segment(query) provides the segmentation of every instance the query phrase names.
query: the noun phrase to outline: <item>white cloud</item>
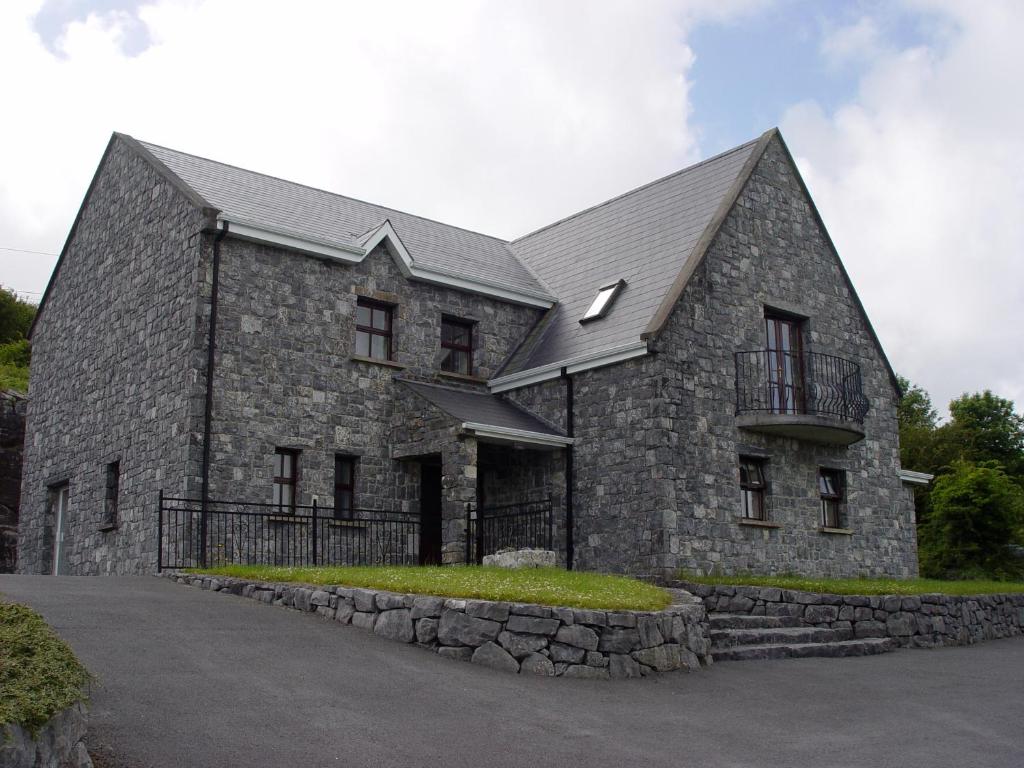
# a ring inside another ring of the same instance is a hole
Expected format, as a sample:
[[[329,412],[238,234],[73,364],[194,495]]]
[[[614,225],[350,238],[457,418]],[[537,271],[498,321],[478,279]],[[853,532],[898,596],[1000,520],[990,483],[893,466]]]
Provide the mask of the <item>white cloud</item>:
[[[296,3],[201,0],[150,3],[104,0],[87,13],[79,3],[61,19],[48,4],[44,40],[33,30],[39,2],[0,3],[0,68],[24,76],[5,79],[5,102],[18,105],[17,118],[0,122],[0,245],[58,251],[111,131],[119,130],[140,138],[499,235],[514,236],[698,159],[697,147],[688,119],[688,75],[694,56],[685,41],[688,27],[700,19],[724,20],[751,3],[628,2],[480,2]],[[54,260],[1,252],[4,284],[41,291]]]
[[[1024,406],[1024,358],[1021,334],[1024,327],[1024,119],[1024,56],[1017,33],[1024,25],[1024,4],[1009,2],[961,4],[919,2],[915,8],[943,23],[937,27],[948,31],[927,45],[877,54],[860,83],[856,98],[829,115],[813,102],[797,104],[784,115],[781,125],[825,220],[893,362],[901,372],[928,389],[941,409],[959,393],[988,387]]]

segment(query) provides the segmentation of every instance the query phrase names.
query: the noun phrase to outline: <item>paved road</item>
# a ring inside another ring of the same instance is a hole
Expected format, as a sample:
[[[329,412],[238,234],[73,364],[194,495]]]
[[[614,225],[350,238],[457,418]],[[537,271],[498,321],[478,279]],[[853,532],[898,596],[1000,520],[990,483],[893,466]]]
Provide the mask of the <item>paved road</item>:
[[[721,664],[703,672],[651,680],[604,682],[511,676],[452,661],[308,615],[226,595],[197,590],[154,578],[0,577],[0,593],[36,607],[70,644],[100,681],[93,694],[91,743],[116,753],[124,766],[148,768],[358,766],[531,766],[672,766],[927,766],[1024,766],[1024,639],[998,641],[967,648],[899,652],[876,657],[831,660],[817,659]]]

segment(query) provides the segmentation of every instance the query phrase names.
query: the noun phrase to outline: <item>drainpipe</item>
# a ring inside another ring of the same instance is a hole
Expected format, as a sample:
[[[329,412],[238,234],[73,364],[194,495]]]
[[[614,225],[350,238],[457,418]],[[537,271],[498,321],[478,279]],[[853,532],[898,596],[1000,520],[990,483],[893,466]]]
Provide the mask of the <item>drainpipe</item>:
[[[573,570],[574,564],[574,445],[570,444],[565,447],[565,471],[566,475],[565,500],[566,526],[566,562],[567,570]],[[567,437],[573,438],[575,434],[574,425],[574,387],[572,377],[568,374],[567,369],[563,366],[560,377],[565,383],[566,389],[566,427]]]
[[[207,518],[209,499],[209,478],[213,405],[215,352],[219,294],[220,244],[229,231],[229,222],[225,220],[221,229],[217,231],[213,243],[213,253],[211,299],[208,333],[208,351],[207,358],[202,471],[201,488],[201,567],[207,567]]]

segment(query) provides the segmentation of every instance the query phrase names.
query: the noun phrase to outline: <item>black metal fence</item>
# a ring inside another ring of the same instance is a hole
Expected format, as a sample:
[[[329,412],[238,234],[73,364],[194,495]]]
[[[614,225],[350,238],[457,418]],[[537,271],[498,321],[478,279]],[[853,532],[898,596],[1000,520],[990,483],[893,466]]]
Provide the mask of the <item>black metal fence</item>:
[[[848,420],[862,422],[869,408],[869,402],[863,393],[860,366],[855,362],[836,356],[814,352],[790,352],[779,350],[754,350],[735,353],[736,375],[736,414],[755,412],[778,414],[801,414],[835,416]]]
[[[205,512],[201,500],[167,497],[161,494],[159,504],[159,538],[158,569],[173,568],[213,567],[231,564],[293,566],[412,565],[419,564],[420,518],[416,513],[355,509],[343,517],[335,517],[333,511],[312,505],[283,509],[276,505],[242,502],[208,501]]]
[[[480,564],[485,556],[503,549],[520,549],[524,548],[553,549],[553,502],[545,500],[474,509],[470,507],[467,511],[466,524],[466,562]]]

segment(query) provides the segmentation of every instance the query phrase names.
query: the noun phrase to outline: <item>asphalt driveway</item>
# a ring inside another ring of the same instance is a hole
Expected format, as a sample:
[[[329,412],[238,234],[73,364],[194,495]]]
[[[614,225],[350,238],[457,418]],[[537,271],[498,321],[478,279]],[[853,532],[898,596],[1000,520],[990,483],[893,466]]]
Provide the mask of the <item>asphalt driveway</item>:
[[[902,652],[867,658],[787,660],[721,664],[696,674],[609,682],[518,677],[455,662],[316,617],[228,595],[202,591],[152,577],[102,578],[0,576],[0,593],[33,606],[65,637],[100,682],[93,692],[90,744],[113,752],[125,766],[246,768],[298,766],[589,766],[815,766],[1024,766],[1024,639],[997,641],[972,647]]]

